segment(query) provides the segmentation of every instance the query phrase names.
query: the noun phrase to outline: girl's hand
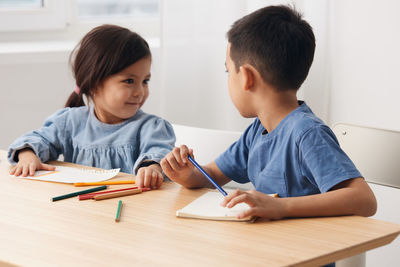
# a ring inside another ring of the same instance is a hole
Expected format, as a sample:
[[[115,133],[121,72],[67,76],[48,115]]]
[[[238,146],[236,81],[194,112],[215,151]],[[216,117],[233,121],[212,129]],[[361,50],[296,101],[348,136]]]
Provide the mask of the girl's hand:
[[[250,208],[238,215],[238,219],[240,219],[249,216],[254,216],[261,217],[269,219],[280,219],[284,217],[284,213],[285,209],[282,199],[273,197],[263,193],[253,190],[247,191],[235,190],[227,195],[224,200],[221,204],[221,206],[231,208],[235,206],[236,204],[244,202],[250,206]]]
[[[185,144],[179,147],[176,147],[161,160],[161,166],[163,170],[167,177],[168,177],[172,180],[181,184],[185,184],[186,181],[191,178],[195,167],[190,163],[188,159],[188,155],[193,155],[193,150],[188,148]]]
[[[42,163],[38,157],[36,155],[31,149],[24,149],[20,151],[19,150],[18,159],[18,163],[10,170],[10,174],[13,175],[17,176],[21,175],[24,177],[29,176],[27,175],[32,176],[34,175],[36,170],[55,170],[55,166],[53,166],[46,164]]]
[[[159,189],[163,182],[163,177],[161,168],[159,164],[152,164],[152,165],[145,167],[140,167],[136,176],[135,181],[136,185],[140,188],[146,187],[154,189]]]

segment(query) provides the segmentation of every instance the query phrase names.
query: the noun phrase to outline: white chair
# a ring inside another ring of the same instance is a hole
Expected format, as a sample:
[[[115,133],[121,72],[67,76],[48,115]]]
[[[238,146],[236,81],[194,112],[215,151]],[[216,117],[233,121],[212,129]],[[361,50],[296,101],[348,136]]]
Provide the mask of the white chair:
[[[339,123],[334,125],[333,130],[342,148],[351,159],[369,184],[375,195],[378,203],[378,210],[376,214],[373,218],[400,223],[400,209],[397,207],[400,202],[400,132],[372,128],[347,124]],[[337,262],[336,267],[357,267],[365,266],[369,267],[382,266],[393,266],[398,265],[399,254],[400,250],[400,239],[398,238],[390,244],[386,246],[372,250],[366,253]]]
[[[207,164],[213,161],[241,136],[241,132],[219,130],[200,128],[188,126],[173,124],[176,137],[176,147],[184,144],[193,149],[196,161],[201,165]],[[231,182],[224,186],[230,188],[239,188],[245,190],[253,189],[252,183],[242,184]]]

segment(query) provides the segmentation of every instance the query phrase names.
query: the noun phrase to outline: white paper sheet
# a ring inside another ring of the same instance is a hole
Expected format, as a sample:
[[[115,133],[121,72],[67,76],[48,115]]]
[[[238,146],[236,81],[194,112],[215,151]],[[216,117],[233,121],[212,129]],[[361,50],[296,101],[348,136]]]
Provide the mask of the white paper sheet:
[[[120,169],[102,170],[98,170],[77,168],[61,166],[56,166],[56,171],[36,171],[34,176],[29,176],[25,177],[19,176],[16,178],[20,178],[36,180],[57,182],[64,183],[70,183],[93,182],[98,182],[107,180],[115,176],[119,173]]]

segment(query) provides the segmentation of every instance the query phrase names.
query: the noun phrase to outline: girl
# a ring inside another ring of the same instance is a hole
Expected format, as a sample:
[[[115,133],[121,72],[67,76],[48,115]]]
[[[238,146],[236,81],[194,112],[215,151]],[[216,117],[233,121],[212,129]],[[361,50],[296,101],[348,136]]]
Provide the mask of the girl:
[[[145,102],[149,94],[148,83],[150,79],[151,53],[147,42],[139,35],[125,28],[112,25],[104,25],[95,28],[85,35],[71,55],[71,63],[77,87],[68,100],[65,108],[57,112],[48,118],[41,129],[29,133],[17,139],[10,147],[8,153],[9,163],[16,164],[9,173],[16,176],[34,175],[36,170],[52,170],[56,167],[42,163],[51,160],[56,160],[61,153],[64,157],[64,161],[107,169],[114,168],[120,168],[124,172],[136,174],[136,182],[139,187],[159,188],[163,181],[163,177],[159,162],[174,147],[175,137],[172,127],[168,122],[154,115],[147,114],[140,109]],[[83,95],[87,97],[88,107],[84,104]]]

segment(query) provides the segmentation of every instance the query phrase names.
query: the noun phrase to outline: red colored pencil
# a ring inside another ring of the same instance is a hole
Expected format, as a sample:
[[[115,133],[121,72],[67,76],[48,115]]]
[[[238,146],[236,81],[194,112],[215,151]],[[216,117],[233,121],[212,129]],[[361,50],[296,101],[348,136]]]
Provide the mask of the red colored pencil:
[[[92,193],[81,195],[78,196],[79,200],[84,200],[91,199],[96,195],[107,193],[123,191],[127,190],[136,189],[139,187],[130,187],[128,188],[120,189],[105,191],[96,193]]]

